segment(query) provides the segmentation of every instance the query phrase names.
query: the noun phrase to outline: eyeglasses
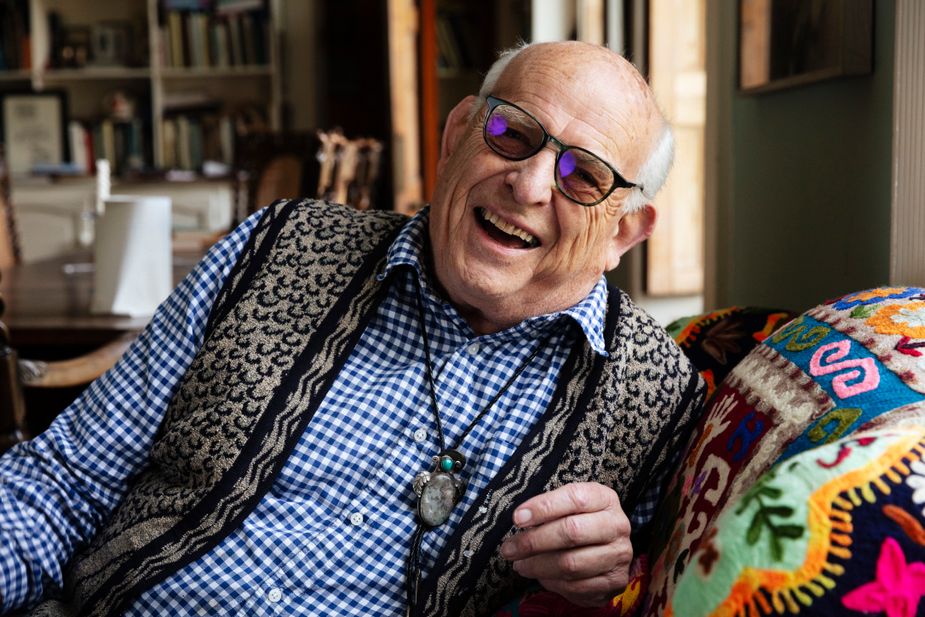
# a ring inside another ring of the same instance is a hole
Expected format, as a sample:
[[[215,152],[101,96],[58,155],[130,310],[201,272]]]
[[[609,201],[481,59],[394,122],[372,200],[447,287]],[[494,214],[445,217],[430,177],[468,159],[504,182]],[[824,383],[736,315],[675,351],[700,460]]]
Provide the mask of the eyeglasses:
[[[484,140],[491,150],[509,160],[520,161],[534,156],[551,142],[558,148],[554,170],[556,187],[568,199],[583,206],[593,206],[604,200],[617,188],[632,188],[638,185],[628,181],[615,169],[596,155],[582,148],[565,144],[549,134],[539,121],[531,114],[516,105],[493,96],[487,96],[488,111],[483,130]]]

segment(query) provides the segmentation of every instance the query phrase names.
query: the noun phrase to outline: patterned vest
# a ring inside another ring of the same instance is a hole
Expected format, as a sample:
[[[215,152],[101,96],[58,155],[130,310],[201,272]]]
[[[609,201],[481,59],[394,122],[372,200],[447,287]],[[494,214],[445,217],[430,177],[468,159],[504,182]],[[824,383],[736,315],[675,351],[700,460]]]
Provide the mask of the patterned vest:
[[[248,516],[267,493],[380,302],[385,285],[374,276],[384,265],[388,248],[405,219],[391,212],[362,213],[345,207],[307,200],[276,203],[267,209],[213,307],[202,346],[181,383],[155,439],[147,466],[90,545],[71,561],[66,574],[64,599],[42,602],[32,615],[119,615],[139,595],[214,548]],[[571,351],[549,408],[462,522],[434,563],[441,564],[421,583],[419,615],[481,615],[496,607],[527,584],[497,552],[510,527],[514,507],[529,497],[568,482],[594,480],[616,488],[626,512],[631,512],[650,479],[684,440],[698,409],[703,390],[698,376],[662,328],[618,290],[611,289],[605,333],[610,358],[595,355],[582,336]],[[462,546],[475,551],[471,558],[461,559]]]

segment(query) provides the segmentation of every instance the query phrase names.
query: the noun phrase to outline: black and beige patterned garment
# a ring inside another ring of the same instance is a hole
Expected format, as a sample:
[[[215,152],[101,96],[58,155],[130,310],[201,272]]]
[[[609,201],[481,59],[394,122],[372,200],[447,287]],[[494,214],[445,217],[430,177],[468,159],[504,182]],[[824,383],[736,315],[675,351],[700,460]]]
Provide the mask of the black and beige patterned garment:
[[[134,598],[213,548],[248,516],[270,487],[377,307],[385,285],[375,277],[404,218],[393,213],[357,211],[340,206],[305,200],[276,203],[267,209],[212,310],[204,344],[181,383],[151,450],[150,463],[92,543],[69,564],[64,599],[45,601],[33,615],[116,615]],[[627,513],[632,511],[651,478],[659,476],[674,449],[683,443],[701,403],[703,388],[698,375],[664,330],[619,290],[610,289],[605,331],[608,359],[594,353],[583,337],[577,337],[548,410],[462,521],[435,564],[443,564],[421,583],[418,615],[480,615],[490,612],[527,585],[499,555],[499,546],[510,533],[513,507],[534,495],[574,481],[597,481],[615,488]],[[462,550],[473,551],[469,559],[461,559]]]

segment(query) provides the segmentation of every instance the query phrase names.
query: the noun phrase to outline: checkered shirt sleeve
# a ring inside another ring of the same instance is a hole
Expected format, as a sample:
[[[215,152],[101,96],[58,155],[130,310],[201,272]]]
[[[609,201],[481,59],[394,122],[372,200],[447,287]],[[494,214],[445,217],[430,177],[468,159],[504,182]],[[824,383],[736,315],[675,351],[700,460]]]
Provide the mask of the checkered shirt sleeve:
[[[180,380],[200,346],[209,311],[228,274],[260,217],[256,212],[214,247],[161,305],[146,328],[115,366],[84,391],[41,435],[8,451],[0,461],[0,612],[34,603],[51,588],[61,588],[64,564],[81,545],[86,544],[124,494],[128,481],[144,464],[156,430]]]

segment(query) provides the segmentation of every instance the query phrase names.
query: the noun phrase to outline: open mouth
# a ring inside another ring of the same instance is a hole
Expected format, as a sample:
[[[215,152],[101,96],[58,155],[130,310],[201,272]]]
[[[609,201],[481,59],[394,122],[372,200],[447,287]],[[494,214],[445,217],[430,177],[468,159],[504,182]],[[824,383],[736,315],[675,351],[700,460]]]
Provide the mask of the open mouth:
[[[480,226],[495,240],[507,247],[524,249],[535,248],[541,245],[539,240],[527,232],[512,225],[502,220],[490,212],[482,208],[476,208],[475,212]]]

